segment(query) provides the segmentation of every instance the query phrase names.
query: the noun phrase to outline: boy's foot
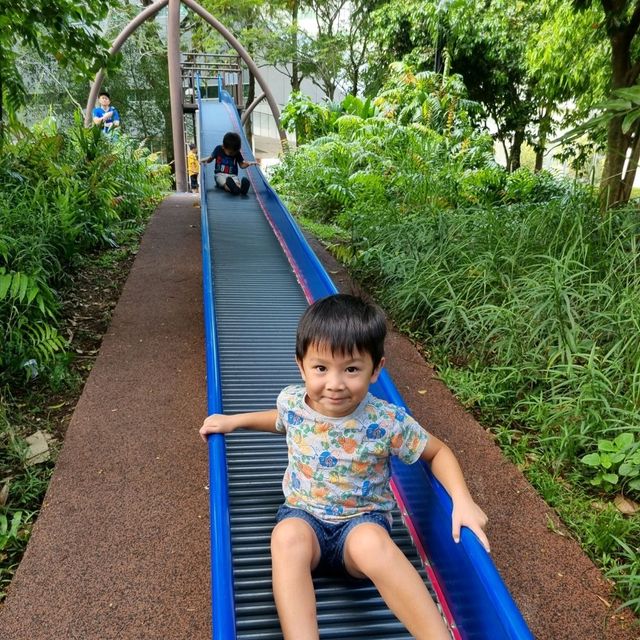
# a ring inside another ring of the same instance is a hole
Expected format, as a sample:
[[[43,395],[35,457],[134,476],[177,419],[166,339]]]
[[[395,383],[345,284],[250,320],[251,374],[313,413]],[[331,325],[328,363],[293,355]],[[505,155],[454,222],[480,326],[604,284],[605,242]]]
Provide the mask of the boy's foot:
[[[225,184],[228,191],[234,195],[238,195],[241,191],[240,188],[232,177],[228,177],[226,180]]]
[[[243,177],[241,181],[241,184],[240,191],[242,195],[246,195],[250,187],[250,182],[247,177]]]

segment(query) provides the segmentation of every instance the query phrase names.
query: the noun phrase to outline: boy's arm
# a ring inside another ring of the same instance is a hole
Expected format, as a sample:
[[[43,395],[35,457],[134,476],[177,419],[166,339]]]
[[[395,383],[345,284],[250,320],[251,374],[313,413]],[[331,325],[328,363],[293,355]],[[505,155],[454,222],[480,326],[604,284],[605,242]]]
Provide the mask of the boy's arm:
[[[465,482],[461,468],[451,449],[439,439],[430,434],[427,444],[421,455],[422,460],[430,464],[432,472],[445,488],[453,501],[452,524],[452,534],[455,541],[459,542],[461,526],[466,526],[475,533],[486,550],[490,551],[489,541],[484,531],[488,519],[486,515],[474,501]]]
[[[239,162],[240,167],[244,169],[250,166],[258,166],[259,163],[256,161],[241,161],[243,162]]]
[[[230,415],[217,414],[213,414],[207,417],[199,431],[202,438],[206,441],[208,434],[222,434],[234,432],[237,428],[243,428],[260,431],[279,433],[276,429],[276,422],[278,413],[276,409],[271,410]]]

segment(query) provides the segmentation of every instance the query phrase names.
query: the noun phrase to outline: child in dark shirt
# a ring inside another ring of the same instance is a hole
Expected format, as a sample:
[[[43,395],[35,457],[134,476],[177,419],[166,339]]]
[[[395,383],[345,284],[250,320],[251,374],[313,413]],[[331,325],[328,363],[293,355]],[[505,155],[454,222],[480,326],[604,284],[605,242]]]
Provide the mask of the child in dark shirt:
[[[211,154],[208,158],[202,160],[203,163],[215,162],[214,169],[214,174],[217,186],[234,195],[240,194],[244,195],[248,192],[250,185],[249,181],[245,176],[241,180],[238,176],[238,167],[245,168],[251,166],[255,166],[259,163],[252,161],[245,161],[241,152],[241,139],[238,133],[232,132],[227,132],[223,138],[222,145],[216,146]]]

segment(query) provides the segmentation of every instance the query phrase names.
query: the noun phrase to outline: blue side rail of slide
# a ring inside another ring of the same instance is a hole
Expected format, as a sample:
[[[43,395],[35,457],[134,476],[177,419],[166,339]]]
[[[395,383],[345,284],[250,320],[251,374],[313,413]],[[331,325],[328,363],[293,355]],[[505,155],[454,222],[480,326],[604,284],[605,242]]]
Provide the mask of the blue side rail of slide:
[[[427,553],[461,637],[465,640],[534,640],[532,635],[493,563],[473,533],[464,528],[459,545],[454,543],[451,536],[451,500],[423,462],[410,466],[393,463],[393,478],[421,542]],[[213,639],[230,640],[236,637],[233,598],[233,584],[224,439],[220,436],[209,437],[211,528]],[[337,289],[306,241],[291,215],[261,173],[256,171],[253,182],[257,197],[261,199],[266,213],[287,254],[298,279],[308,297],[313,300],[335,293]],[[208,406],[208,413],[221,412],[220,387],[213,288],[207,214],[206,188],[202,171],[202,239]],[[383,372],[373,389],[373,393],[395,404],[406,406],[387,373]],[[220,100],[232,104],[229,113],[238,114],[228,92],[220,91]],[[250,160],[249,144],[243,135],[243,154]],[[229,128],[242,132],[239,117],[236,122],[229,121]]]

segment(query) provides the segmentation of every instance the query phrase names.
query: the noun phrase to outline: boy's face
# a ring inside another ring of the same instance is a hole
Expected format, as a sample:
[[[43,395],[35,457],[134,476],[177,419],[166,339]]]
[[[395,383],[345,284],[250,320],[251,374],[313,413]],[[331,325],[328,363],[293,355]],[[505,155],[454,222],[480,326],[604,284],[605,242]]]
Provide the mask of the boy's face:
[[[99,102],[101,106],[103,109],[107,109],[109,107],[110,103],[110,99],[108,96],[102,95],[100,96],[99,97]]]
[[[357,352],[350,354],[333,353],[327,345],[310,345],[302,361],[297,361],[306,388],[308,405],[314,410],[322,415],[335,418],[347,416],[354,411],[367,394],[370,384],[376,381],[384,362],[384,358],[375,368],[370,354]]]

